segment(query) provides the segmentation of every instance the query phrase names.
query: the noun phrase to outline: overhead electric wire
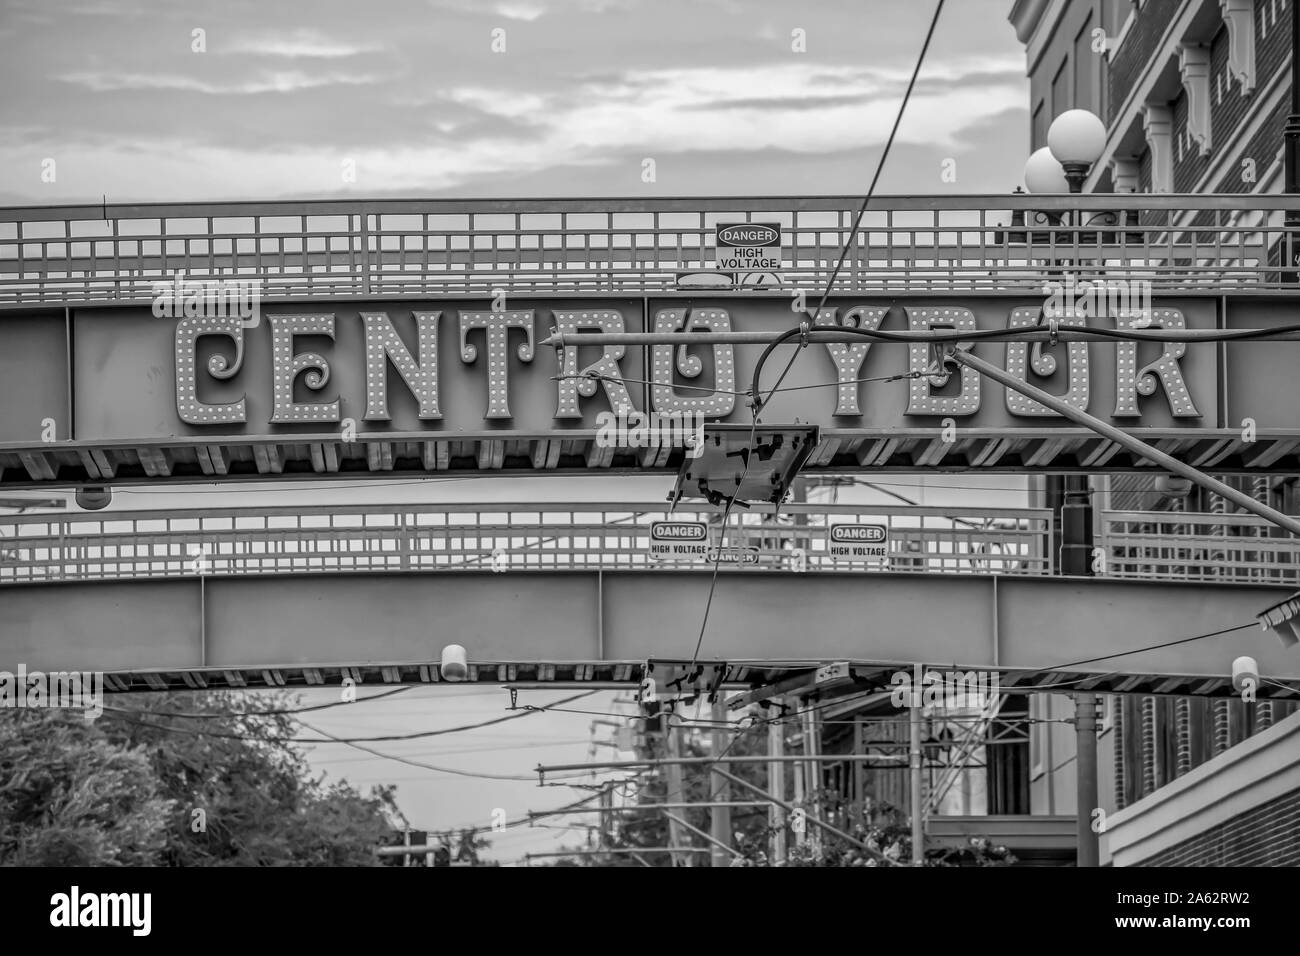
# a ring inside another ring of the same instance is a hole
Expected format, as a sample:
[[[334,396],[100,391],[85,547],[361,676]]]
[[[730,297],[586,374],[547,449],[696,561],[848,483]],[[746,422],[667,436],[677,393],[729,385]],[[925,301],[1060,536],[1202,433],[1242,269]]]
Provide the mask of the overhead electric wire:
[[[579,744],[586,743],[588,738],[558,738],[506,745],[485,747],[464,747],[441,750],[422,751],[412,756],[427,757],[522,750],[543,749],[559,747],[575,747]],[[312,759],[313,766],[329,771],[333,767],[343,764],[354,764],[371,762],[372,758],[365,756]]]
[[[324,489],[337,490],[360,490],[375,487],[375,479],[353,481],[304,476],[300,478],[271,482],[261,478],[250,478],[243,484],[263,484],[267,485],[250,492],[256,494],[265,493],[302,491],[301,484],[318,484]],[[159,486],[156,490],[151,486],[146,490],[141,487],[128,486],[114,487],[114,494],[157,495],[194,495],[223,494],[223,491],[210,491],[205,487],[216,482],[196,482],[186,487],[171,487]],[[414,479],[390,479],[382,481],[385,488],[403,485],[419,485],[452,483],[487,479],[493,476],[476,475],[461,477],[433,477]],[[102,512],[105,516],[112,516],[113,510]],[[366,439],[359,439],[358,444]]]
[[[467,771],[462,769],[443,767],[403,757],[399,755],[381,752],[350,739],[336,737],[303,721],[303,726],[334,741],[354,748],[378,757],[436,772],[471,778],[532,782],[536,779],[534,775],[495,774],[484,772]],[[575,773],[574,777],[584,777],[587,773]],[[566,775],[555,779],[569,779]]]
[[[576,374],[550,376],[552,380],[559,381],[573,379],[581,379],[599,382],[616,382],[622,384],[634,384],[654,386],[665,383],[604,374],[592,370]],[[717,388],[709,386],[699,386],[675,383],[673,387],[677,389],[703,391],[712,394],[727,394],[739,397],[747,397],[750,393]]]
[[[224,733],[192,728],[174,727],[138,720],[140,716],[150,716],[149,711],[125,712],[120,715],[119,719],[141,726],[162,731],[203,735],[226,739],[283,743],[318,744],[341,743],[350,745],[367,742],[390,742],[423,738],[467,731],[524,717],[532,713],[550,710],[548,705],[531,705],[519,708],[520,712],[472,724],[402,735],[389,735],[370,737],[341,738],[325,733],[325,739],[278,736],[274,737]],[[555,702],[561,704],[594,694],[598,691],[586,691]],[[260,716],[257,712],[227,715],[233,720],[249,716]],[[310,726],[304,721],[298,722],[318,733],[324,733]],[[125,716],[134,712],[134,716]]]
[[[134,715],[155,716],[190,719],[228,719],[244,716],[268,716],[289,715],[314,711],[377,700],[414,689],[414,685],[408,685],[391,690],[350,701],[344,700],[298,708],[279,709],[233,713],[193,712],[189,713],[166,711],[140,711],[106,705],[103,710]]]
[[[832,388],[847,385],[880,382],[889,382],[905,379],[922,377],[925,372],[908,372],[890,375],[861,378],[844,381],[824,382],[779,388],[775,388],[769,391],[768,398],[778,392],[788,392],[820,388]],[[663,383],[589,371],[581,374],[552,376],[552,380],[575,379],[585,379],[600,382],[628,383],[655,386]],[[739,397],[749,397],[753,394],[751,390],[741,391],[722,389],[706,386],[695,386],[675,383],[673,388],[706,391],[712,394],[727,394]]]
[[[801,325],[800,334],[806,335],[816,323],[847,258],[849,250],[874,193],[919,75],[943,8],[944,0],[938,1],[914,68],[869,186],[818,304],[811,317],[811,322]],[[759,415],[766,402],[762,397],[759,376],[764,359],[774,350],[778,341],[767,346],[756,366],[750,392],[751,400],[752,423],[747,445],[751,453],[745,455],[742,469],[734,495],[727,500],[720,525],[719,538],[700,631],[687,672],[693,674],[702,647],[715,590],[726,537],[726,523],[733,506],[741,491],[753,457],[752,448],[759,423]],[[778,390],[806,342],[795,349],[768,397]]]
[[[1042,670],[1061,670],[1085,664],[1156,650],[1220,636],[1249,628],[1257,627],[1258,623],[1254,621],[1186,638],[1149,645],[1098,657],[1044,667]]]
[[[888,343],[927,344],[957,343],[993,339],[1011,340],[1032,334],[1034,338],[1041,337],[1041,329],[1026,328],[1022,330],[990,329],[963,331],[934,330],[926,334],[865,329],[845,326],[832,328],[809,329],[805,323],[776,336],[765,348],[756,362],[752,374],[751,394],[758,395],[761,372],[770,354],[778,347],[796,338],[803,339],[800,348],[809,341],[811,335],[815,342],[817,330]],[[1300,334],[1300,324],[1269,329],[1216,330],[1182,338],[1172,338],[1166,329],[1158,333],[1127,329],[1109,329],[1089,327],[1082,330],[1101,338],[1132,342],[1145,341],[1207,343],[1268,339],[1279,334]]]

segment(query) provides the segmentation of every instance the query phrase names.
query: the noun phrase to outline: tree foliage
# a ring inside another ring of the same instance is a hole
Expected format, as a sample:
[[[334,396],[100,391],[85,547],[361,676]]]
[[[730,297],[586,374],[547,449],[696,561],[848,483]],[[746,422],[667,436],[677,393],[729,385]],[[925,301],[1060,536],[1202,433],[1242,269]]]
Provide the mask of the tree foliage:
[[[167,840],[167,822],[170,806],[142,748],[117,745],[79,715],[71,717],[52,710],[4,711],[0,719],[0,863],[19,866],[71,866],[146,865],[158,863]]]
[[[311,776],[307,762],[292,742],[297,721],[282,711],[294,701],[284,695],[265,697],[209,692],[190,695],[144,695],[114,697],[114,709],[93,723],[59,711],[11,711],[0,714],[0,863],[132,864],[175,866],[376,865],[373,849],[384,841],[395,813],[392,788],[377,788],[364,795],[345,783],[328,784]]]

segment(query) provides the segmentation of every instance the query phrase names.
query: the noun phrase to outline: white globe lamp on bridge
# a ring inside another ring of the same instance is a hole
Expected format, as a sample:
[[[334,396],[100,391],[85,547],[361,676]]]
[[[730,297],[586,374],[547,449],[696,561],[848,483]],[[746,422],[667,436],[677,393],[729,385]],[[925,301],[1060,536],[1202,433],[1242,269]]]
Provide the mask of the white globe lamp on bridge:
[[[458,644],[446,645],[442,650],[440,665],[440,675],[444,681],[457,682],[466,680],[468,676],[467,654],[465,648]]]
[[[1063,193],[1069,192],[1069,187],[1062,164],[1053,155],[1049,147],[1042,147],[1031,155],[1025,164],[1024,177],[1026,187],[1031,193],[1040,194]]]
[[[1080,193],[1091,167],[1099,160],[1105,149],[1107,135],[1105,125],[1101,119],[1090,111],[1081,109],[1071,109],[1060,114],[1052,123],[1047,134],[1047,147],[1053,157],[1060,163],[1070,192]]]
[[[112,493],[111,488],[104,486],[84,486],[76,490],[75,499],[78,506],[85,510],[102,510],[110,504],[112,499]]]

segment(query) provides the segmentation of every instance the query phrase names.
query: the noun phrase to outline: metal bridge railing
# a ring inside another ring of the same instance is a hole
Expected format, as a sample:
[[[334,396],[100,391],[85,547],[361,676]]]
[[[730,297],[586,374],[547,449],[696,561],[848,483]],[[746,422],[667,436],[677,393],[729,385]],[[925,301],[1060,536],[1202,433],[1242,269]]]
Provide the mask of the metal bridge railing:
[[[388,507],[259,508],[121,512],[71,516],[27,515],[0,519],[0,583],[210,574],[250,574],[337,571],[661,569],[667,573],[693,565],[655,560],[649,553],[649,524],[656,520],[700,520],[717,525],[719,513],[679,506],[670,517],[662,504],[565,503]],[[948,509],[895,506],[873,507],[791,504],[776,512],[762,505],[729,522],[724,547],[751,550],[758,570],[1052,574],[1051,512],[1043,509]],[[827,549],[827,525],[833,523],[875,523],[888,527],[887,557],[875,561],[849,561],[832,558]]]
[[[714,269],[716,224],[747,221],[779,224],[784,232],[780,273],[740,280],[784,288],[824,288],[847,240],[850,252],[833,288],[836,293],[1007,291],[1038,294],[1067,267],[1078,277],[1150,281],[1153,291],[1205,292],[1290,290],[1280,264],[1286,210],[1300,210],[1300,197],[1277,195],[1112,195],[875,197],[856,232],[852,228],[859,197],[518,200],[364,200],[17,207],[0,208],[0,304],[150,301],[156,284],[182,271],[191,279],[253,282],[262,298],[297,296],[484,295],[501,288],[516,293],[656,293],[676,290],[679,273]],[[1013,213],[1029,225],[1008,230]]]
[[[1095,543],[1104,549],[1107,575],[1115,577],[1175,579],[1188,581],[1287,584],[1300,587],[1300,545],[1294,537],[1286,535],[1264,519],[1256,516],[1177,512],[1102,512],[1099,517],[1100,538]]]
[[[210,574],[294,573],[324,571],[659,569],[667,572],[702,566],[654,559],[649,553],[649,523],[664,519],[705,521],[717,535],[718,512],[681,506],[670,516],[662,504],[553,503],[531,504],[210,509],[0,516],[0,583]],[[751,551],[750,569],[820,572],[923,572],[1046,575],[1056,571],[1050,510],[789,504],[776,511],[762,504],[730,521],[723,547]],[[1099,511],[1095,544],[1107,556],[1100,577],[1300,585],[1300,543],[1253,516],[1184,513]],[[886,558],[851,561],[830,556],[826,528],[839,523],[885,524],[888,538]],[[724,560],[723,572],[737,567]]]

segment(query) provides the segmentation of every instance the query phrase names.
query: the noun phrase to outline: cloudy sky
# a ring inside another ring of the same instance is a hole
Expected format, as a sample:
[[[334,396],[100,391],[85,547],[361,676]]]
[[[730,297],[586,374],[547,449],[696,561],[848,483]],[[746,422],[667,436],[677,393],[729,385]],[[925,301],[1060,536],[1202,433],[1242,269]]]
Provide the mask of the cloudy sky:
[[[934,8],[925,0],[378,0],[238,0],[149,3],[133,0],[0,0],[0,203],[305,198],[345,196],[469,196],[789,194],[860,192],[868,181]],[[1024,56],[1006,19],[1009,0],[949,0],[880,192],[1006,192],[1018,184],[1029,140]],[[941,181],[942,162],[956,159],[957,182]],[[642,181],[644,160],[654,159],[655,182]],[[53,158],[54,183],[41,178]]]
[[[860,194],[869,182],[933,10],[930,0],[332,0],[133,3],[124,0],[0,0],[0,204],[369,197],[635,196]],[[1010,0],[949,0],[878,192],[901,194],[1010,192],[1020,181],[1029,138],[1024,55],[1006,18]],[[586,760],[593,713],[539,715],[469,733],[374,746],[392,754],[472,772],[525,776],[524,780],[468,778],[381,760],[337,744],[315,748],[312,762],[335,778],[399,784],[399,802],[416,826],[485,825],[499,806],[512,822],[527,810],[558,806],[583,794],[565,788],[540,791],[526,776],[536,763]],[[445,727],[501,716],[508,696],[501,688],[415,689],[385,701],[320,711],[311,722],[332,735],[369,736]],[[447,500],[481,493],[499,500],[546,494],[538,483],[512,491],[471,482],[366,490],[384,500]],[[495,841],[502,859],[580,839],[582,833],[521,828]],[[121,494],[115,507],[203,505],[184,491]],[[967,498],[969,489],[917,488],[898,488],[929,503]],[[281,503],[299,492],[283,485],[240,497],[241,504]],[[993,491],[1012,505],[1023,500],[1023,484],[1004,476]],[[661,501],[665,488],[622,486],[619,495]],[[615,695],[601,692],[573,709],[607,712]],[[545,704],[566,694],[525,692],[520,703]],[[607,488],[582,490],[587,501],[612,493]],[[318,691],[305,703],[322,703],[335,691]],[[940,178],[948,159],[957,181]],[[351,502],[363,494],[335,488]]]

